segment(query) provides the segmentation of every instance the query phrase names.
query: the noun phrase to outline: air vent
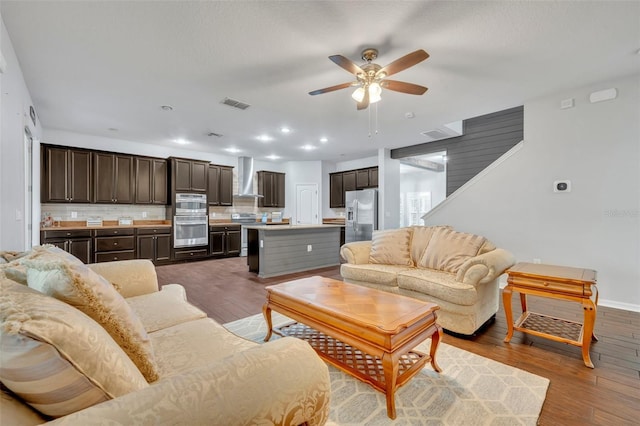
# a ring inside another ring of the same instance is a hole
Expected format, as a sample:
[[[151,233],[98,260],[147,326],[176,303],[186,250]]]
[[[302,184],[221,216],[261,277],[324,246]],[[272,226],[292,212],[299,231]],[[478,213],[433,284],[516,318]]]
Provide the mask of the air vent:
[[[221,103],[229,106],[243,110],[244,110],[250,107],[250,105],[246,103],[233,99],[229,98],[225,98]]]
[[[431,138],[435,140],[437,139],[441,139],[450,137],[451,136],[442,131],[438,130],[430,130],[432,131],[427,131],[420,133],[423,135]]]
[[[207,132],[207,136],[212,137],[219,137],[217,138],[224,136],[221,134],[213,132],[209,132],[208,134]]]

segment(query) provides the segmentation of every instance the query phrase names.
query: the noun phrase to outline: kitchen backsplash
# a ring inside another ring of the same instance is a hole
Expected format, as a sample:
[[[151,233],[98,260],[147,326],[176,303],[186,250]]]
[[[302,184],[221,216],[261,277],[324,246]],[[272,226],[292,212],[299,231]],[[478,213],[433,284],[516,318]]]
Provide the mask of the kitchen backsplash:
[[[56,221],[83,221],[90,217],[100,217],[104,220],[116,220],[120,217],[124,216],[131,217],[135,220],[166,220],[171,218],[167,217],[167,206],[135,205],[83,204],[42,204],[41,209],[43,217],[49,215]],[[209,217],[212,219],[230,219],[233,213],[255,213],[259,216],[265,212],[269,214],[274,211],[281,211],[281,209],[265,208],[260,208],[256,207],[256,199],[234,198],[234,205],[226,207],[209,207]],[[73,214],[75,211],[75,218]]]
[[[131,217],[135,220],[162,220],[166,219],[166,206],[140,205],[120,205],[98,204],[41,204],[41,211],[43,216],[50,215],[56,221],[80,221],[85,220],[89,217],[100,217],[104,220],[116,220],[120,217],[125,216]]]

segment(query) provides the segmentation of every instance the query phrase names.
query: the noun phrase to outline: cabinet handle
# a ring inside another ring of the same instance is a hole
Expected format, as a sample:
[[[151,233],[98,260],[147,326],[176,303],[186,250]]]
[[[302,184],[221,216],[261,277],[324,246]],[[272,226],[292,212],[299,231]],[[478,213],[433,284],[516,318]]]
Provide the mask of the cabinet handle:
[[[114,260],[118,260],[118,257],[116,256],[115,255]]]
[[[68,236],[71,236],[71,233],[69,232],[68,231],[66,235]]]
[[[190,254],[192,257],[194,253],[190,253]]]
[[[116,242],[114,242],[114,246],[117,246],[119,244]]]

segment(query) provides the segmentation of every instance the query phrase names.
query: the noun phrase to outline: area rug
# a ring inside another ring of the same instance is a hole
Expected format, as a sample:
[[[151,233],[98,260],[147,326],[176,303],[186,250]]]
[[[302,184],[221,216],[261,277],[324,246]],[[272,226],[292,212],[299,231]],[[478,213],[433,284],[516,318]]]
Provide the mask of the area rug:
[[[329,365],[332,392],[329,425],[347,426],[354,425],[392,425],[396,426],[413,425],[536,425],[550,383],[547,379],[460,349],[440,342],[436,359],[443,372],[435,373],[429,364],[396,392],[396,420],[388,419],[386,412],[386,401],[384,395],[366,384]],[[260,314],[225,324],[226,328],[235,334],[262,344],[267,331],[264,317]],[[293,320],[272,311],[273,324],[278,327]],[[431,341],[427,340],[415,349],[428,353]]]

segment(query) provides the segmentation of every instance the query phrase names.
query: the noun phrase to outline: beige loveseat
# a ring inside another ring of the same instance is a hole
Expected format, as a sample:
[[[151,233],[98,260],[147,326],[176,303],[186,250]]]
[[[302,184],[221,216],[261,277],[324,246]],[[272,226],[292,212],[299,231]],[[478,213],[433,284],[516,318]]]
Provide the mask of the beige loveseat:
[[[496,314],[499,304],[499,290],[498,277],[515,262],[514,256],[505,250],[497,248],[483,237],[455,231],[449,226],[425,227],[420,225],[392,230],[374,231],[372,240],[348,243],[341,247],[341,256],[346,262],[341,265],[341,274],[345,282],[354,283],[439,304],[438,321],[446,330],[465,335],[471,335]]]
[[[303,424],[322,425],[328,419],[330,384],[327,367],[307,343],[293,338],[284,338],[260,345],[233,335],[186,300],[184,288],[176,284],[165,285],[159,291],[154,265],[146,260],[119,261],[86,266],[61,250],[51,247],[37,247],[24,257],[0,265],[0,378],[3,387],[0,408],[0,425],[29,425],[43,423],[77,425],[103,424],[140,425],[186,424],[193,425]]]

